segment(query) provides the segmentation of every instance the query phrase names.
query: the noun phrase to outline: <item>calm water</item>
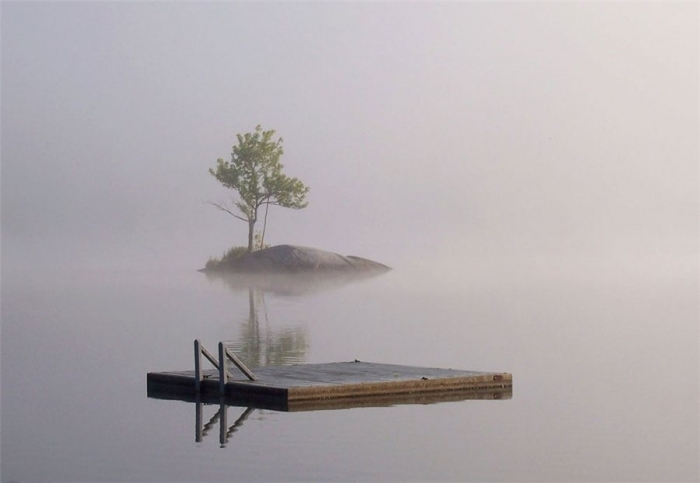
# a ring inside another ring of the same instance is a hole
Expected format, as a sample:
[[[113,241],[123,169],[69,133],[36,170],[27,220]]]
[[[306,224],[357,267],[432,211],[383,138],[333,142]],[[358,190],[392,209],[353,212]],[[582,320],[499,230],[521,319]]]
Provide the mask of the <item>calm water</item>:
[[[239,481],[698,481],[698,284],[694,270],[656,276],[590,270],[574,276],[529,277],[527,273],[487,277],[416,269],[399,269],[377,278],[344,285],[326,283],[261,290],[227,284],[192,271],[2,273],[2,482]],[[220,445],[217,406],[203,406],[202,417],[212,425],[200,442],[196,442],[195,404],[146,398],[146,372],[191,368],[192,341],[198,337],[211,348],[224,339],[251,365],[354,360],[510,372],[515,376],[512,399],[289,413],[232,407],[227,409],[228,440]]]

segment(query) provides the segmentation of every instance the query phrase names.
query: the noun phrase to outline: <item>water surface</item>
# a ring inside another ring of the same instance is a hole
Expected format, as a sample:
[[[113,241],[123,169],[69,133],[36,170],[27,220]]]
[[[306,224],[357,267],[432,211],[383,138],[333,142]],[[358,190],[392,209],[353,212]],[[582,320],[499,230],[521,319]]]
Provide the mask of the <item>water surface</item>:
[[[270,291],[237,287],[190,270],[3,272],[2,319],[2,482],[135,481],[696,481],[698,477],[698,416],[697,279],[691,271],[651,276],[491,277],[415,268],[398,269],[380,277],[340,285],[323,284],[311,290]],[[192,367],[192,341],[197,337],[210,347],[225,339],[250,366],[354,360],[514,373],[513,399],[460,401],[289,413],[231,406],[226,412],[227,444],[220,443],[218,405],[203,405],[200,415],[208,430],[198,438],[195,404],[146,397],[146,372],[185,369]]]

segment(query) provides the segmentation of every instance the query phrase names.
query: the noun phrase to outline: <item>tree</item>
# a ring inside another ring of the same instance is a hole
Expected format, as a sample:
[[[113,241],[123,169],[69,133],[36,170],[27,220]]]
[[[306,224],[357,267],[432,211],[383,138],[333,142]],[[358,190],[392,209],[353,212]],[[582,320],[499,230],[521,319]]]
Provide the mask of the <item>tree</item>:
[[[274,130],[264,131],[259,124],[253,133],[237,134],[238,144],[232,147],[231,161],[226,161],[222,158],[218,158],[216,168],[208,170],[222,185],[237,192],[239,199],[234,201],[233,207],[220,203],[209,203],[238,219],[248,223],[248,252],[254,251],[254,231],[261,207],[265,205],[265,219],[260,244],[263,244],[269,206],[274,205],[295,209],[301,209],[307,206],[305,198],[309,188],[296,178],[290,178],[281,172],[283,167],[279,160],[283,153],[282,138],[273,141]]]

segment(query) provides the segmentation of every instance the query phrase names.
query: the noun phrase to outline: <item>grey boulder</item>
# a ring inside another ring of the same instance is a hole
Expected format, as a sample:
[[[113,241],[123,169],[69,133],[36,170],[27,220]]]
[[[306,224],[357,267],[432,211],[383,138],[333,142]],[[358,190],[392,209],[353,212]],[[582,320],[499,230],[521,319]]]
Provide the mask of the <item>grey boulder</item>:
[[[337,271],[362,272],[389,271],[390,267],[374,261],[354,256],[345,256],[335,253],[314,248],[291,245],[278,245],[247,254],[235,260],[228,268],[235,271],[248,272],[308,272]]]

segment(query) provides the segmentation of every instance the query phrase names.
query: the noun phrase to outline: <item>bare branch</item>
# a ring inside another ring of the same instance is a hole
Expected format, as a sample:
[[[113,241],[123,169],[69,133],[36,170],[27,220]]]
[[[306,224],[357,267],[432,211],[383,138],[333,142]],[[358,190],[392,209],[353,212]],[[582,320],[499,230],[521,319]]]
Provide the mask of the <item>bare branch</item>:
[[[249,220],[238,215],[225,206],[221,204],[212,202],[206,202],[209,204],[214,206],[220,210],[225,212],[236,218],[245,222],[248,222]]]

